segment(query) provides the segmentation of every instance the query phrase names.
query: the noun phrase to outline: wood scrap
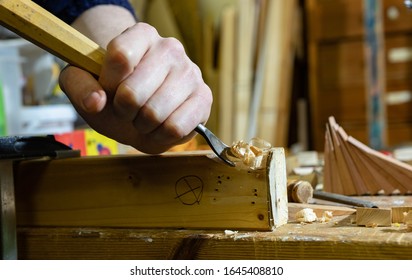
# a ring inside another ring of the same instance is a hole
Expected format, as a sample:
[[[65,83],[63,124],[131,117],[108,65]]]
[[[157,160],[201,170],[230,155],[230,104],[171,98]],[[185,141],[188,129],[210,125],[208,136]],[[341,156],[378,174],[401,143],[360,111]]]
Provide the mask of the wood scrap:
[[[399,206],[397,207],[392,207],[392,222],[395,223],[404,223],[404,220],[407,213],[412,210],[412,205],[411,207],[405,206]]]
[[[302,222],[307,223],[315,222],[317,220],[317,216],[311,208],[304,208],[296,213],[295,218],[298,222]]]
[[[338,125],[332,115],[327,123],[325,137],[324,184],[324,190],[328,192],[347,195],[366,195],[389,194],[407,194],[412,193],[412,166],[396,159],[390,156],[379,152],[371,148],[352,137],[346,134],[343,128]]]
[[[356,224],[359,226],[373,227],[380,226],[391,226],[392,222],[392,209],[370,208],[357,208],[356,211]]]

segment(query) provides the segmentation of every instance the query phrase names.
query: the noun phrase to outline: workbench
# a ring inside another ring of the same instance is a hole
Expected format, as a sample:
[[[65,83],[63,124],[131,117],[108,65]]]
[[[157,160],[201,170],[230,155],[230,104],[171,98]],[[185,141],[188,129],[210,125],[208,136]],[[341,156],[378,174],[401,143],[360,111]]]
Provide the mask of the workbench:
[[[317,222],[311,223],[301,223],[294,221],[294,214],[299,208],[304,207],[296,204],[289,204],[289,222],[271,231],[242,231],[220,230],[148,229],[97,227],[18,227],[18,254],[20,259],[230,259],[383,259],[412,259],[412,235],[403,224],[394,224],[390,227],[367,227],[357,226],[354,222],[355,217],[348,207],[337,208],[331,221],[324,223]],[[360,198],[373,201],[380,207],[403,206],[412,206],[412,196],[372,196]],[[314,207],[330,203],[316,200]]]

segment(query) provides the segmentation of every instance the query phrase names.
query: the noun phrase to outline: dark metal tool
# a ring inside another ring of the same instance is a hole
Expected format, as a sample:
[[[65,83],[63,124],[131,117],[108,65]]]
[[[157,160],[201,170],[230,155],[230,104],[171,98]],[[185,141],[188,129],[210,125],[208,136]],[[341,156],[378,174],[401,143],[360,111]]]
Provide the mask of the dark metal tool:
[[[68,146],[60,142],[56,141],[53,135],[48,135],[44,136],[12,136],[0,137],[0,159],[20,159],[38,157],[49,156],[55,158],[62,158],[69,157],[80,156],[80,152],[77,150],[73,150]]]
[[[373,208],[377,208],[379,207],[372,202],[363,200],[357,198],[339,194],[332,193],[316,190],[313,193],[313,197],[315,198],[333,202],[349,205],[358,207]]]
[[[227,156],[230,151],[230,147],[225,144],[208,129],[204,126],[204,125],[200,124],[195,128],[195,131],[202,135],[216,155],[226,163],[231,166],[235,166],[234,162],[230,160]]]

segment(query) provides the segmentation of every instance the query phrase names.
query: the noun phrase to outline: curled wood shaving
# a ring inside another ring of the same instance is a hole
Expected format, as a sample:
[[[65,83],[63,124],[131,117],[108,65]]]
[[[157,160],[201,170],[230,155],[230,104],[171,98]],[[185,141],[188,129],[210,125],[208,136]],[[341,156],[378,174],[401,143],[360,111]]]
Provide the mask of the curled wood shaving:
[[[247,169],[256,170],[264,168],[266,165],[267,156],[270,149],[272,147],[270,143],[264,140],[257,138],[252,138],[249,142],[245,142],[242,140],[236,142],[231,146],[230,151],[227,156],[231,161],[235,162],[236,166]]]
[[[324,211],[321,218],[320,217],[319,222],[325,223],[330,221],[333,217],[333,212],[331,211]]]
[[[311,223],[316,221],[317,220],[317,216],[313,209],[309,208],[304,208],[296,213],[295,215],[295,219],[300,222]]]

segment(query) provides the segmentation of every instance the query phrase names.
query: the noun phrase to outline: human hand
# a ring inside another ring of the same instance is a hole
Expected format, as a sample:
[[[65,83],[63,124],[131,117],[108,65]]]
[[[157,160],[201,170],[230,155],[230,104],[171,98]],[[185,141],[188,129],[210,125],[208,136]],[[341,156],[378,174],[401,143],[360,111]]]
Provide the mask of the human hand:
[[[100,133],[125,144],[130,145],[145,153],[161,153],[173,146],[187,141],[195,135],[193,131],[197,124],[206,122],[210,114],[212,99],[211,91],[202,78],[200,69],[188,58],[181,43],[172,38],[162,38],[153,27],[144,23],[137,23],[112,40],[107,47],[107,51],[99,79],[77,67],[69,66],[62,71],[60,77],[60,85],[67,95],[78,112],[91,127]]]

